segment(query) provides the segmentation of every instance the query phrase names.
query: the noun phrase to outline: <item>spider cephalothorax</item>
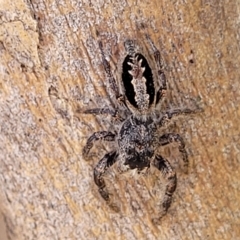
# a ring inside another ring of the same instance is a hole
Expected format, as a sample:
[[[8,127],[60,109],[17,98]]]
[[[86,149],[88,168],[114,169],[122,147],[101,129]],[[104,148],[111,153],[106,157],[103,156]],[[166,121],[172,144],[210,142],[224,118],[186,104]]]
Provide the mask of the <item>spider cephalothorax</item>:
[[[105,57],[101,40],[99,46],[101,52],[103,64],[110,86],[116,97],[115,105],[110,108],[97,108],[84,111],[84,113],[93,114],[109,114],[121,121],[120,125],[113,132],[107,131],[94,132],[89,138],[83,150],[83,156],[86,157],[92,147],[94,142],[101,139],[105,141],[115,141],[115,148],[101,159],[94,170],[94,180],[99,189],[99,192],[105,201],[110,202],[110,196],[104,180],[104,174],[114,163],[119,164],[117,168],[120,174],[135,168],[139,172],[150,167],[151,165],[160,171],[167,181],[164,198],[162,205],[164,215],[171,204],[172,195],[176,188],[176,174],[168,161],[156,153],[158,147],[174,142],[179,142],[179,150],[182,154],[185,167],[188,165],[188,160],[184,142],[180,135],[173,133],[164,134],[158,137],[157,129],[164,127],[175,115],[193,113],[197,110],[185,109],[176,109],[163,112],[160,112],[156,107],[162,98],[167,89],[166,78],[163,69],[160,53],[157,49],[148,35],[145,36],[150,46],[153,51],[157,69],[156,79],[154,79],[154,74],[146,58],[140,53],[136,51],[135,42],[131,40],[127,40],[124,44],[126,52],[125,58],[122,64],[121,82],[118,84],[111,72],[110,66]],[[118,111],[125,107],[125,111]],[[120,92],[118,85],[122,86]]]

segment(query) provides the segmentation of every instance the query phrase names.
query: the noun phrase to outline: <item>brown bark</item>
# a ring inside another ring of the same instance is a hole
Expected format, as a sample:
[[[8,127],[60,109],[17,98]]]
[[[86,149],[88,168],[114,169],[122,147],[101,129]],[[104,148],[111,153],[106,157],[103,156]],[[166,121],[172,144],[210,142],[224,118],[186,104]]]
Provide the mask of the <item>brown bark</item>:
[[[0,5],[0,62],[0,98],[1,148],[0,167],[1,205],[9,239],[238,239],[240,235],[240,197],[239,166],[240,162],[239,105],[240,99],[239,62],[239,1],[166,1],[95,1],[16,1],[4,0]],[[180,157],[175,155],[175,148],[167,148],[164,153],[172,159],[178,175],[178,184],[172,204],[167,214],[158,225],[151,224],[151,219],[156,213],[154,196],[149,196],[154,179],[136,181],[134,177],[121,179],[116,175],[115,187],[122,206],[121,214],[112,212],[99,195],[92,179],[93,167],[106,151],[112,149],[101,143],[92,151],[93,157],[89,163],[83,159],[81,153],[87,137],[95,131],[110,129],[109,118],[99,116],[83,115],[77,113],[77,109],[91,108],[109,104],[113,97],[108,90],[97,43],[96,31],[98,30],[108,56],[111,49],[110,63],[117,76],[118,62],[123,51],[122,42],[128,38],[136,39],[147,53],[144,36],[146,32],[150,35],[163,56],[168,84],[167,103],[171,102],[175,106],[185,106],[193,101],[199,101],[205,112],[198,115],[180,119],[172,128],[185,139],[190,161],[189,173],[185,176],[173,161]],[[140,209],[135,209],[131,204],[135,199]],[[147,205],[140,196],[146,193]]]

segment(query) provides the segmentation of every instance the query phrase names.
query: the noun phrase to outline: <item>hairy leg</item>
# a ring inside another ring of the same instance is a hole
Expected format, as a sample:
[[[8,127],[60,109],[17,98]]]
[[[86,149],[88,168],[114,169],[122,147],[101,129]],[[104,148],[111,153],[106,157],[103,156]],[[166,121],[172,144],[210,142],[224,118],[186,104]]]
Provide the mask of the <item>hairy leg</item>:
[[[161,172],[163,176],[166,180],[167,184],[166,188],[163,202],[162,206],[163,208],[163,212],[159,219],[166,214],[167,211],[171,204],[172,200],[172,196],[175,190],[176,190],[177,180],[175,171],[173,169],[168,161],[159,155],[157,155],[154,160],[153,165]]]
[[[170,133],[162,135],[159,139],[160,146],[162,146],[175,142],[177,142],[179,145],[178,149],[182,154],[184,164],[184,168],[185,172],[187,172],[188,164],[188,158],[187,153],[185,149],[185,145],[184,141],[180,135],[178,134],[173,133]]]
[[[93,144],[94,142],[99,140],[110,141],[114,141],[116,136],[114,133],[107,131],[99,131],[94,133],[89,137],[85,146],[83,149],[83,155],[85,158],[88,154],[90,150],[93,146]]]
[[[106,190],[106,185],[103,177],[108,168],[112,166],[117,160],[117,157],[118,155],[116,151],[112,151],[112,152],[105,154],[105,155],[98,163],[94,169],[94,179],[95,183],[98,187],[98,190],[100,194],[105,201],[109,202],[109,194],[107,188]]]
[[[92,109],[83,110],[79,109],[77,111],[78,113],[91,114],[99,115],[104,114],[108,114],[114,117],[119,113],[115,110],[107,108],[94,108]]]
[[[193,114],[197,113],[201,111],[201,109],[190,109],[187,108],[183,109],[176,109],[170,110],[166,112],[157,120],[157,124],[158,124],[163,127],[167,125],[173,117],[181,115]]]
[[[160,53],[160,52],[156,47],[148,34],[146,34],[146,37],[149,44],[152,49],[154,54],[154,58],[157,65],[158,75],[158,76],[160,83],[160,87],[157,93],[156,102],[156,104],[158,104],[162,98],[163,98],[165,94],[167,89],[166,78],[166,77],[163,70],[163,66],[162,59]]]
[[[116,98],[119,99],[121,97],[119,91],[116,81],[111,71],[111,68],[109,62],[106,60],[105,55],[103,49],[103,45],[101,41],[98,41],[99,47],[101,52],[102,60],[102,61],[104,68],[105,71],[111,88],[115,94]]]
[[[119,112],[116,110],[111,109],[107,108],[93,108],[95,109],[90,109],[84,110],[78,109],[77,111],[78,113],[89,114],[100,115],[104,114],[111,115],[113,117],[114,121],[119,122],[123,122],[125,119],[124,118],[120,116]]]

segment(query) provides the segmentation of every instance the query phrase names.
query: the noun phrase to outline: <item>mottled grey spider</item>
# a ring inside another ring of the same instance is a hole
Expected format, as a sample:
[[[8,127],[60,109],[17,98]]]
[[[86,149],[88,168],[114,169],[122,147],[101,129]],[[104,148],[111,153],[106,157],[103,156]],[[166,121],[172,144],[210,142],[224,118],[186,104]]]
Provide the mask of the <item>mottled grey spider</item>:
[[[167,89],[167,85],[160,53],[148,35],[145,36],[154,54],[154,58],[157,66],[157,73],[158,83],[154,78],[153,72],[144,56],[140,53],[136,51],[136,46],[134,40],[125,40],[124,45],[126,52],[126,56],[122,64],[122,82],[117,83],[111,71],[109,62],[105,58],[102,42],[98,41],[99,46],[101,53],[103,65],[111,88],[115,94],[117,100],[114,104],[115,109],[105,108],[96,108],[83,111],[86,114],[109,114],[120,121],[120,125],[119,130],[114,132],[106,131],[101,131],[93,133],[88,139],[83,151],[83,157],[87,156],[95,141],[101,140],[108,141],[115,141],[115,149],[104,156],[98,163],[94,169],[94,180],[103,199],[110,204],[110,195],[106,186],[104,178],[105,172],[115,163],[117,163],[117,170],[122,173],[136,168],[139,173],[152,165],[158,169],[167,181],[164,198],[162,204],[164,216],[170,206],[173,194],[176,188],[177,181],[175,172],[168,161],[156,153],[156,149],[160,146],[166,145],[176,141],[179,145],[178,149],[183,155],[184,168],[188,167],[188,158],[183,139],[179,134],[169,133],[158,137],[157,129],[166,126],[169,121],[176,115],[195,113],[197,111],[187,108],[170,110],[163,112],[158,112],[157,107],[160,102],[163,98]]]

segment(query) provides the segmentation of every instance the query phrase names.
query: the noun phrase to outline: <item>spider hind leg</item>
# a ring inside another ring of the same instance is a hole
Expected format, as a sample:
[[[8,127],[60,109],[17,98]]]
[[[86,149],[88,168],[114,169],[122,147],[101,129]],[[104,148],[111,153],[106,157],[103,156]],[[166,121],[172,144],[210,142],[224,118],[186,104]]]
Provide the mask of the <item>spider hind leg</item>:
[[[114,208],[114,206],[111,206],[109,192],[106,186],[104,179],[104,175],[106,172],[117,160],[118,155],[116,151],[112,151],[112,152],[105,154],[105,155],[98,163],[94,169],[94,179],[95,183],[98,187],[98,190],[101,196],[110,206],[110,207]],[[113,209],[116,210],[117,212],[117,209]]]
[[[159,155],[157,155],[154,160],[153,164],[162,174],[167,183],[165,191],[164,198],[162,205],[163,210],[162,214],[159,218],[159,219],[165,215],[167,211],[171,204],[172,200],[172,196],[176,189],[177,181],[176,173],[175,172],[168,161]]]
[[[103,48],[103,45],[101,41],[98,41],[98,43],[102,58],[102,61],[106,75],[110,85],[110,87],[114,93],[116,97],[116,99],[119,99],[121,96],[119,92],[119,90],[116,80],[113,75],[111,71],[111,67],[109,63],[106,59]]]
[[[165,74],[163,70],[164,69],[163,64],[163,60],[161,56],[160,52],[154,44],[149,35],[147,34],[146,33],[146,37],[149,44],[153,52],[155,61],[157,66],[157,70],[159,82],[160,82],[160,86],[156,94],[156,106],[162,100],[167,90],[167,82]]]

